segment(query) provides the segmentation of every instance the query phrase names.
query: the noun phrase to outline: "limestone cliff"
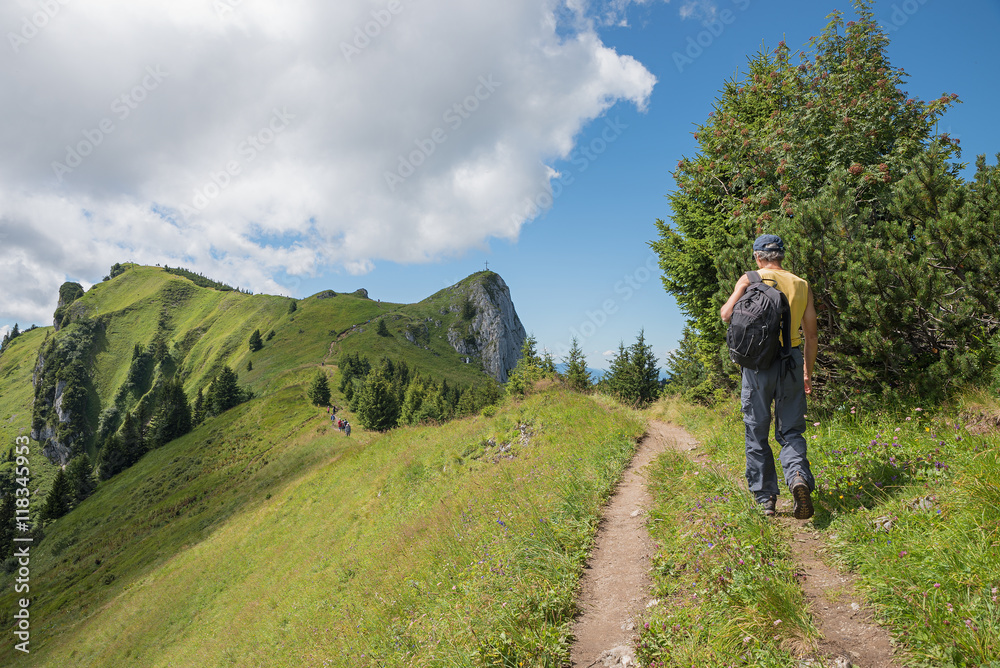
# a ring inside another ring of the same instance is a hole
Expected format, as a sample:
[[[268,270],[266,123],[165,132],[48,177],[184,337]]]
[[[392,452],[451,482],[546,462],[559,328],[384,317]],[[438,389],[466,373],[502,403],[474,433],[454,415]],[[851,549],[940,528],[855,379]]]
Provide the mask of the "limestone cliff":
[[[448,341],[459,354],[480,360],[485,372],[500,382],[506,382],[509,371],[516,367],[526,332],[515,310],[508,286],[498,274],[491,272],[482,272],[462,285],[464,294],[474,310],[474,315],[467,321],[451,326],[448,331]],[[462,304],[455,304],[451,309],[462,311]]]

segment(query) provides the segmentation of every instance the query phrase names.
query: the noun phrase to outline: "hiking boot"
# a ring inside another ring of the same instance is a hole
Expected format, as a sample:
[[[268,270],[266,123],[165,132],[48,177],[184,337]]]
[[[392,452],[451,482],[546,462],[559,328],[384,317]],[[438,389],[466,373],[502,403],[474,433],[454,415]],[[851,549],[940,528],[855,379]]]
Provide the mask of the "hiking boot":
[[[811,518],[814,514],[814,510],[811,498],[811,493],[805,479],[797,473],[790,486],[793,499],[793,517],[797,519],[803,520]]]
[[[759,502],[763,510],[764,515],[768,517],[774,516],[776,511],[776,495],[768,496],[765,500]]]

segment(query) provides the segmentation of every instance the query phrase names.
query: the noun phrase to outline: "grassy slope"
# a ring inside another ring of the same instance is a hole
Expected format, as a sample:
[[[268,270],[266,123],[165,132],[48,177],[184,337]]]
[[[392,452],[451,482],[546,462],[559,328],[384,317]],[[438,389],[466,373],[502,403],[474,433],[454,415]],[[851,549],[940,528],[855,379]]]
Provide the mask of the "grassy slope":
[[[488,661],[510,655],[530,665],[554,665],[565,652],[573,593],[600,505],[628,460],[644,422],[635,413],[589,398],[552,391],[504,408],[493,418],[470,418],[436,428],[403,428],[383,437],[342,438],[290,390],[225,415],[144,458],[52,527],[32,558],[33,626],[31,665],[471,665],[477,650]],[[0,660],[10,660],[11,646],[0,647]],[[0,605],[10,607],[7,581]],[[513,448],[502,453],[489,439]]]
[[[0,455],[0,471],[12,468],[14,464],[6,462],[6,455],[14,445],[16,437],[30,433],[34,390],[31,384],[31,376],[37,360],[38,351],[48,334],[52,332],[52,328],[38,328],[22,334],[11,343],[0,356]],[[42,454],[42,448],[36,441],[30,441],[31,451],[29,456],[31,477],[30,490],[37,491],[33,503],[40,504],[44,498],[44,492],[48,490],[57,470]]]

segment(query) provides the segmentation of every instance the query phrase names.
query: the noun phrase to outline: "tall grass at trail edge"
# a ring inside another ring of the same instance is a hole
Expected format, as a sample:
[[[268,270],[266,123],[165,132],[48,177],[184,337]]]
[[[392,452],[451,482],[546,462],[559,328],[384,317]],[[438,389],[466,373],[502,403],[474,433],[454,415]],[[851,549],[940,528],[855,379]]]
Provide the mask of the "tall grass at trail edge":
[[[826,554],[833,566],[856,573],[859,592],[897,642],[899,661],[909,667],[1000,666],[1000,482],[1000,452],[994,418],[1000,414],[995,398],[970,409],[967,405],[983,395],[971,395],[948,407],[919,407],[874,414],[855,407],[809,416],[806,435],[816,487],[813,497],[817,515],[806,525],[821,533],[829,548]],[[735,403],[714,411],[665,401],[654,407],[654,414],[680,422],[693,431],[726,480],[716,485],[711,474],[695,476],[688,462],[672,454],[664,458],[656,475],[658,509],[681,524],[667,531],[654,522],[661,545],[658,557],[663,595],[698,593],[702,601],[684,603],[706,619],[705,646],[689,656],[678,650],[693,633],[675,610],[673,620],[652,614],[642,639],[650,666],[690,665],[699,659],[718,665],[792,666],[773,649],[782,647],[795,657],[809,656],[811,641],[806,624],[799,639],[774,633],[789,621],[768,608],[774,577],[763,571],[743,591],[741,578],[751,561],[735,549],[743,536],[752,541],[754,555],[766,551],[787,560],[779,542],[789,539],[777,523],[764,519],[741,479],[745,465],[742,418]],[[976,416],[995,430],[975,435],[964,427]],[[736,651],[735,627],[745,631],[743,651]],[[760,525],[757,536],[739,528]],[[729,620],[714,606],[715,602],[729,610]]]

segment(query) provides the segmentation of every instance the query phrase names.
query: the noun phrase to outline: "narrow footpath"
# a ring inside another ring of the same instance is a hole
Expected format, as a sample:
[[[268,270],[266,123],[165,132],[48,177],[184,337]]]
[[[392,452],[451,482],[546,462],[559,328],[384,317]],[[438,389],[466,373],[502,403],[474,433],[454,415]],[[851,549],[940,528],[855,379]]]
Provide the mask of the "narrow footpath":
[[[646,519],[652,501],[641,470],[667,448],[688,453],[698,466],[710,466],[711,462],[704,454],[696,452],[698,443],[684,428],[653,420],[621,482],[605,509],[593,550],[581,581],[578,605],[581,611],[573,627],[575,640],[571,650],[571,666],[578,668],[637,667],[633,645],[638,635],[636,629],[651,597],[650,562],[654,547],[647,530]],[[802,666],[849,668],[901,668],[889,633],[875,623],[872,613],[863,603],[854,586],[851,576],[840,573],[826,564],[821,556],[825,550],[822,533],[813,529],[811,522],[792,519],[790,502],[784,494],[779,499],[777,521],[782,523],[792,536],[791,550],[798,567],[799,578],[813,621],[821,636],[815,647],[800,657]]]
[[[683,428],[652,420],[646,435],[640,442],[633,460],[624,473],[618,488],[605,508],[593,551],[582,578],[578,605],[582,611],[572,629],[576,639],[571,650],[571,665],[577,668],[588,668],[596,666],[635,666],[633,646],[634,629],[650,598],[651,581],[649,577],[650,561],[655,549],[646,528],[646,517],[652,501],[641,470],[668,448],[687,451],[697,443]]]

